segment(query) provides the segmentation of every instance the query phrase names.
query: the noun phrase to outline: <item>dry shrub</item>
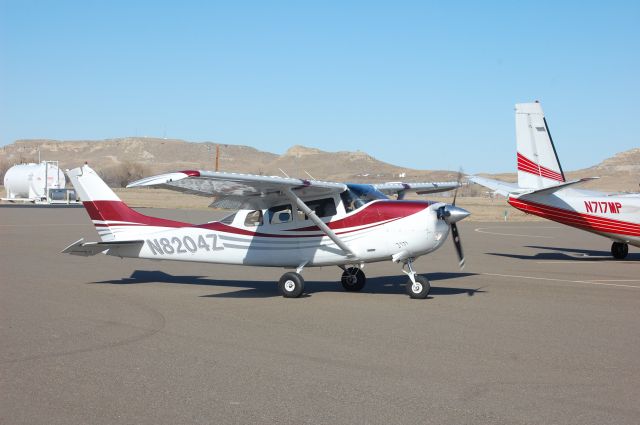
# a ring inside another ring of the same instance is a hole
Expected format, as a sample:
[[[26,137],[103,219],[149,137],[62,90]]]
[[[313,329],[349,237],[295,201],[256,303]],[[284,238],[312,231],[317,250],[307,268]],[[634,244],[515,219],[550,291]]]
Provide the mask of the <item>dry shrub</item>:
[[[2,179],[1,181],[0,179],[0,184],[3,184],[4,180],[4,176],[9,169],[10,168],[11,168],[13,164],[12,164],[6,159],[0,159],[0,175]]]
[[[470,182],[468,182],[462,186],[459,190],[458,195],[460,196],[473,197],[477,197],[488,196],[489,189],[487,189],[480,185]]]
[[[112,187],[124,187],[133,181],[146,177],[150,174],[148,167],[146,165],[135,162],[126,161],[117,165],[100,170],[98,173],[107,184]]]

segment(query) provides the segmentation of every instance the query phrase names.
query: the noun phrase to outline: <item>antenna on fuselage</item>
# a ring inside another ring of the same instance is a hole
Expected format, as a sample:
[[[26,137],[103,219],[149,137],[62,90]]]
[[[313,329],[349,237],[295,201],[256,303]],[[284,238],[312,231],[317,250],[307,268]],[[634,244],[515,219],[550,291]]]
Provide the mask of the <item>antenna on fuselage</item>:
[[[281,172],[286,178],[290,178],[289,175],[288,175],[280,168],[278,168]]]

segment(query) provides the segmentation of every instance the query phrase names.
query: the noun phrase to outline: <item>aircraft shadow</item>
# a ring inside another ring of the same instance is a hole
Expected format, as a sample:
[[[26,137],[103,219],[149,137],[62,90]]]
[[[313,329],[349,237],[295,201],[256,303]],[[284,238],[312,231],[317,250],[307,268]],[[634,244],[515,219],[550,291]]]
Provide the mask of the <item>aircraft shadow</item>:
[[[556,260],[579,261],[610,261],[614,259],[609,251],[594,250],[574,248],[566,248],[543,246],[524,246],[528,248],[552,251],[553,252],[541,252],[531,255],[496,253],[486,253],[490,255],[527,260]],[[618,261],[640,261],[640,254],[630,252],[626,259]]]
[[[238,291],[219,294],[204,295],[201,297],[230,298],[248,298],[277,297],[281,296],[275,281],[254,280],[250,281],[236,280],[211,279],[204,276],[190,275],[173,275],[160,271],[135,270],[130,276],[125,278],[93,282],[95,284],[115,284],[122,285],[146,283],[166,283],[213,286],[238,288]],[[360,292],[364,293],[387,294],[404,294],[407,277],[402,275],[368,278],[365,288]],[[308,297],[315,293],[326,292],[341,292],[348,293],[342,288],[340,281],[305,281],[305,293],[302,297]],[[429,298],[432,296],[465,294],[469,296],[485,292],[479,288],[457,288],[432,286]],[[431,273],[426,275],[434,286],[439,281],[475,275],[475,273]]]

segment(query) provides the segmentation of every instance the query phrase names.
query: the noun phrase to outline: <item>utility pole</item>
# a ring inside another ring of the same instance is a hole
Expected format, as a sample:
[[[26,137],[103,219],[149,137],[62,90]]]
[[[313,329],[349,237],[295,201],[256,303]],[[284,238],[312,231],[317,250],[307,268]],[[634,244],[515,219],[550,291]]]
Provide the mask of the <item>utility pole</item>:
[[[216,173],[219,169],[219,144],[216,144],[216,153],[215,168]]]

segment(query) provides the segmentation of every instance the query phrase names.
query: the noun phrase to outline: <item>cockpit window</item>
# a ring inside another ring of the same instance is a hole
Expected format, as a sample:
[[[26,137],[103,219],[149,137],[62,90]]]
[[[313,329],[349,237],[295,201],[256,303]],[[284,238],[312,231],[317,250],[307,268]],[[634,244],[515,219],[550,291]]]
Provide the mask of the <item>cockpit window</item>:
[[[348,189],[341,193],[341,198],[346,212],[348,213],[353,211],[365,204],[350,190]]]
[[[375,189],[372,185],[360,184],[347,184],[347,190],[341,193],[341,197],[347,213],[355,210],[374,200],[383,199],[390,199],[381,192]]]
[[[326,198],[318,200],[308,201],[307,200],[306,204],[309,208],[315,212],[316,216],[321,217],[328,217],[336,215],[336,210],[335,203],[333,198]],[[305,219],[309,219],[308,218],[305,214]]]

